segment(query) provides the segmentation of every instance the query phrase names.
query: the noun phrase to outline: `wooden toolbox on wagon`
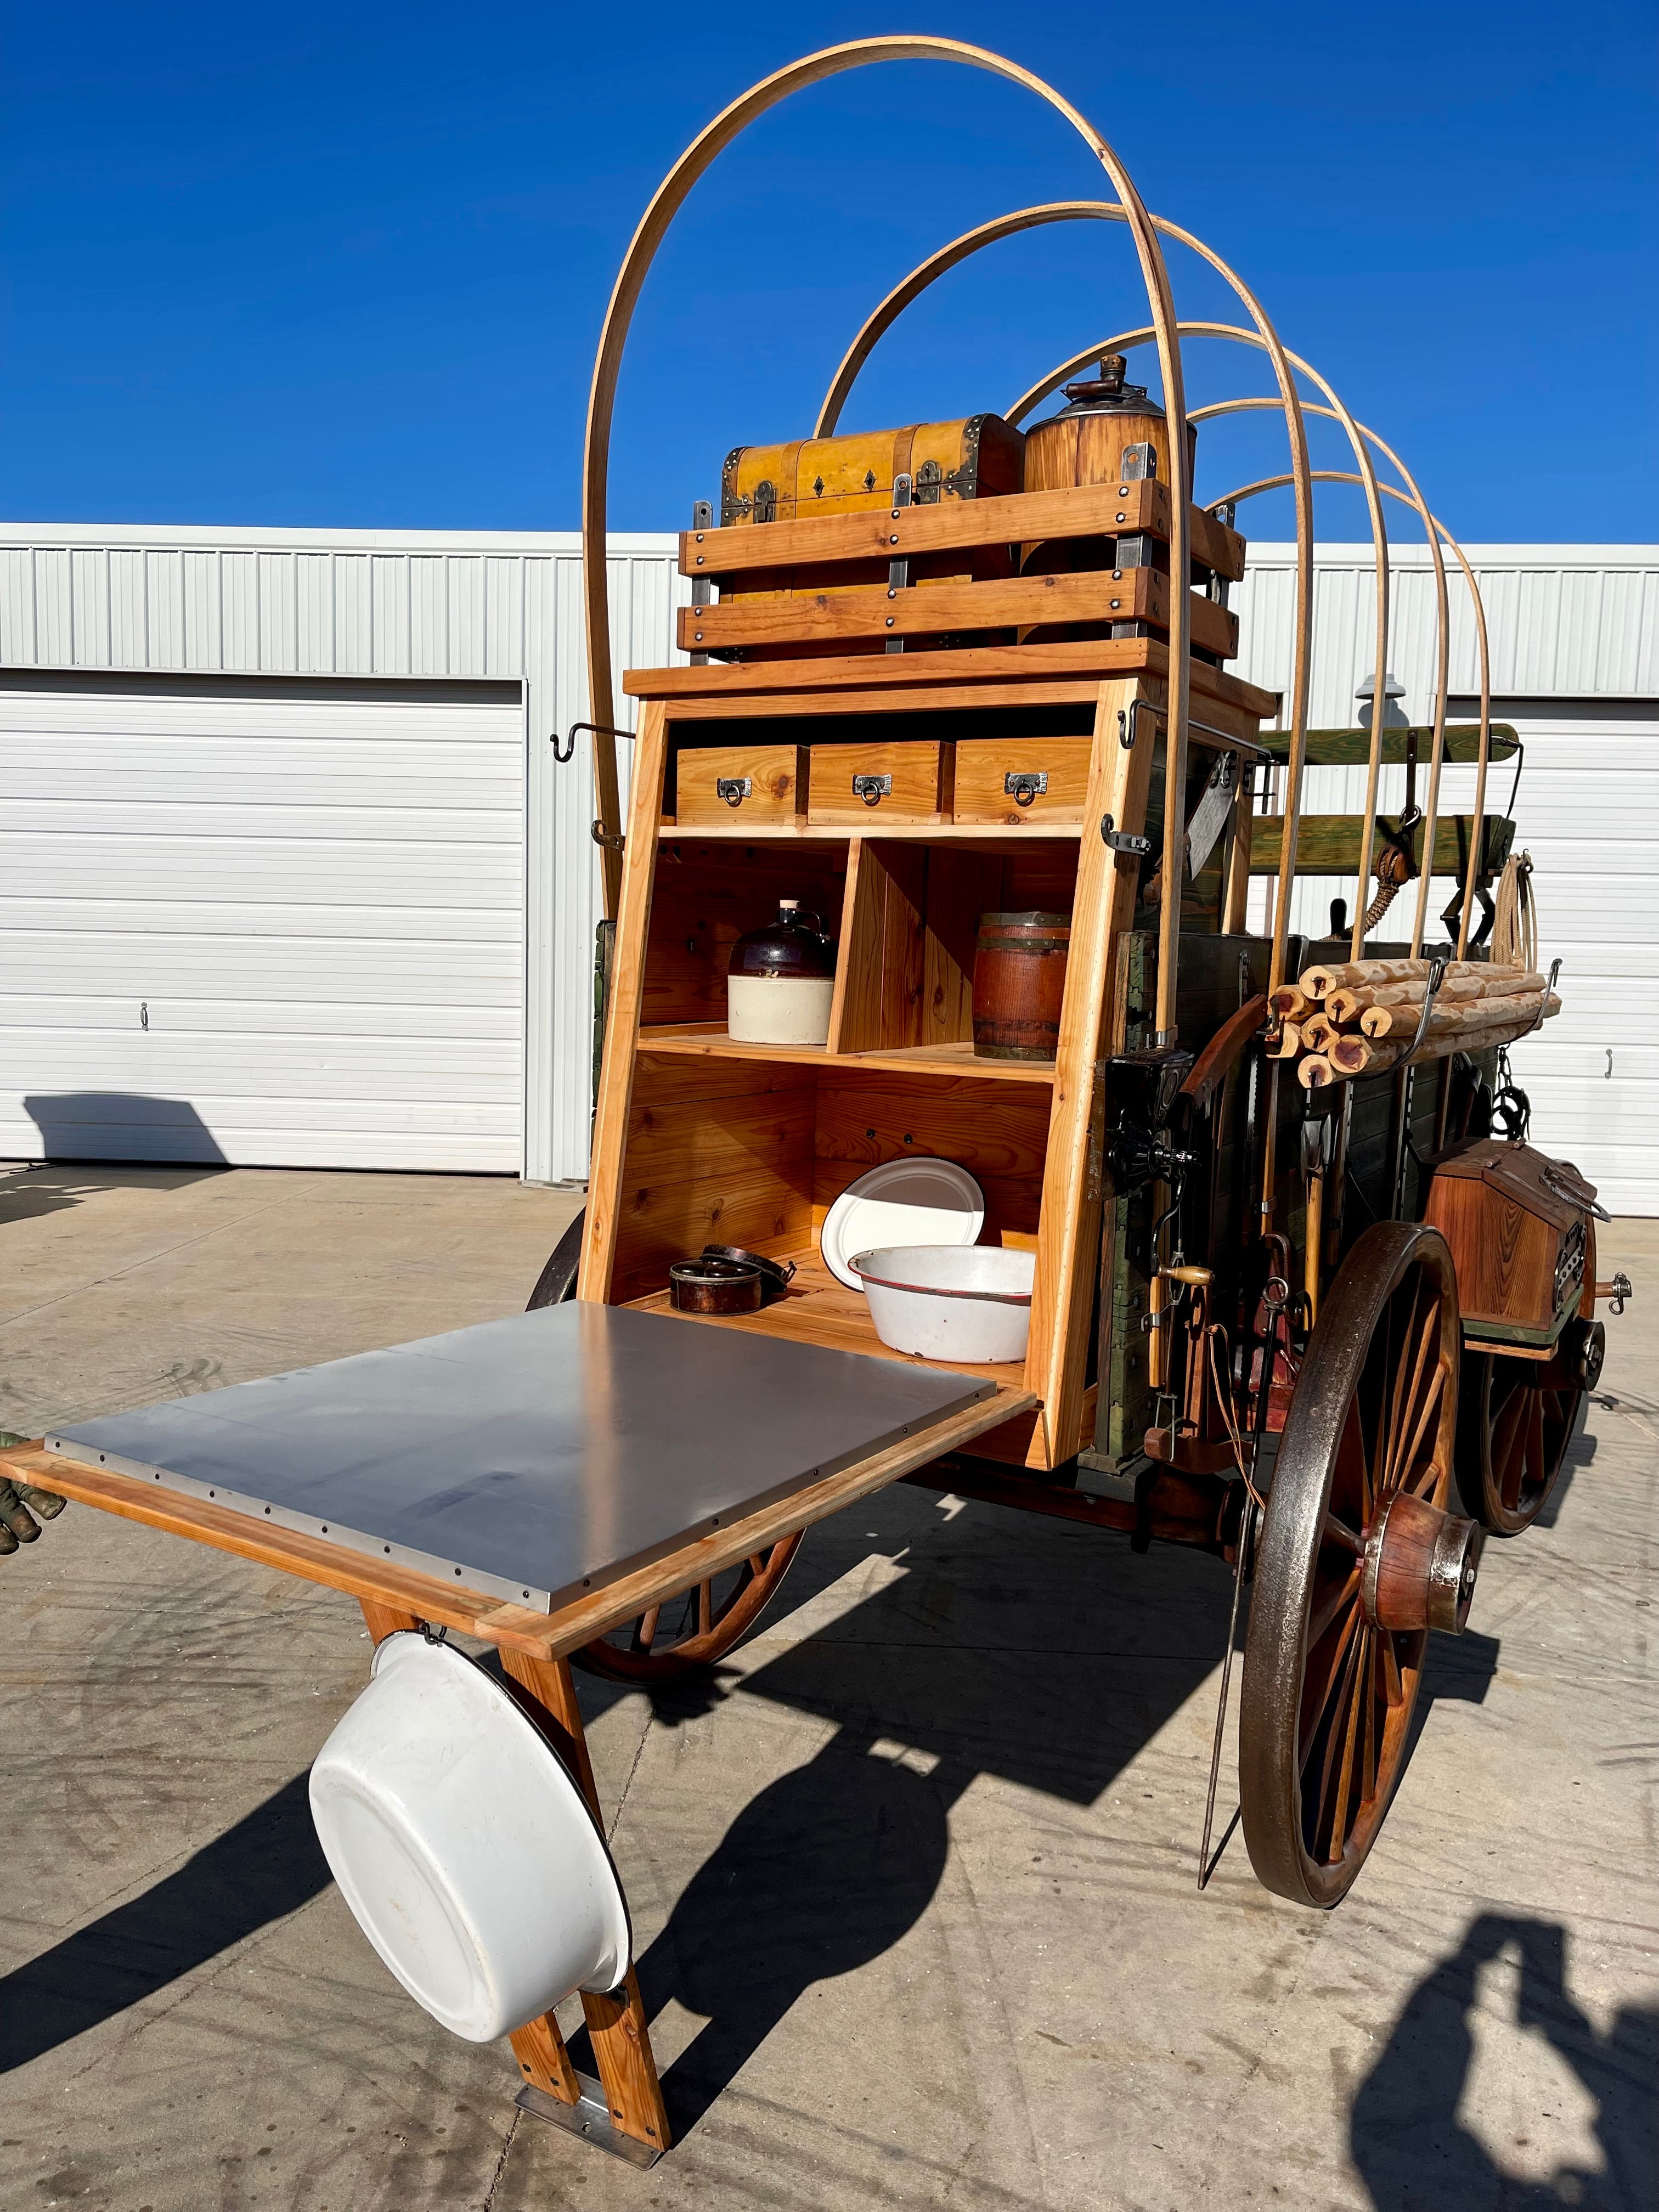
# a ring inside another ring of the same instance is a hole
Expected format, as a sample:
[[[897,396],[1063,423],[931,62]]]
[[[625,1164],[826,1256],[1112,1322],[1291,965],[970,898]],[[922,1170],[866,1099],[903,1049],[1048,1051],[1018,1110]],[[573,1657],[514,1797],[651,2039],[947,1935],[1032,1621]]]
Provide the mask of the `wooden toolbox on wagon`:
[[[1423,1218],[1442,1232],[1453,1254],[1465,1334],[1491,1343],[1539,1347],[1553,1343],[1581,1302],[1589,1254],[1587,1213],[1595,1206],[1595,1193],[1567,1163],[1554,1161],[1525,1144],[1486,1138],[1458,1148],[1437,1159]]]

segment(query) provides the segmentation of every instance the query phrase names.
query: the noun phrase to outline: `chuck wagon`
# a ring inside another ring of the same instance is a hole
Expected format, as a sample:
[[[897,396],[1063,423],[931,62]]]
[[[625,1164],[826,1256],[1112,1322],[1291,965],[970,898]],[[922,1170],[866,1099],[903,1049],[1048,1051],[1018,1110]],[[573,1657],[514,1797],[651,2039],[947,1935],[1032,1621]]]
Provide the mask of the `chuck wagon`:
[[[1404,1762],[1428,1632],[1463,1626],[1484,1535],[1524,1529],[1549,1494],[1601,1354],[1593,1188],[1531,1146],[1502,1051],[1555,1011],[1537,956],[1528,865],[1486,798],[1489,764],[1516,755],[1515,732],[1492,723],[1475,579],[1398,459],[1284,345],[1246,284],[1197,239],[1146,211],[1115,154],[1057,94],[1000,58],[939,39],[861,41],[809,57],[745,93],[686,153],[651,203],[619,275],[592,379],[584,508],[592,745],[606,909],[597,962],[602,1017],[588,1204],[517,1321],[67,1431],[9,1458],[15,1478],[352,1591],[378,1638],[455,1626],[497,1646],[515,1697],[593,1802],[569,1662],[641,1683],[719,1661],[756,1622],[810,1523],[899,1479],[1220,1554],[1248,1610],[1239,1720],[1241,1826],[1257,1875],[1286,1899],[1335,1905],[1372,1849]],[[1011,78],[1070,119],[1107,171],[1114,198],[1024,208],[946,244],[874,309],[798,437],[737,449],[681,540],[680,664],[623,673],[637,727],[623,729],[611,665],[605,537],[611,404],[632,310],[655,249],[696,177],[749,121],[805,82],[884,59],[953,61]],[[1152,319],[1090,343],[996,414],[844,434],[839,419],[870,349],[934,277],[998,238],[1058,220],[1127,225]],[[907,1350],[864,1286],[915,1293],[902,1251],[846,1251],[847,1206],[872,1176],[934,1177],[977,1194],[960,1254],[1005,1255],[1024,1357]],[[527,2107],[647,2162],[669,2138],[637,1984],[615,1960],[582,1997],[602,2081],[576,2075],[550,2007],[508,2020]],[[1309,730],[1313,485],[1334,478],[1364,489],[1376,547],[1376,657],[1369,727]],[[1282,696],[1238,678],[1239,506],[1279,483],[1294,491],[1299,551],[1290,682]],[[1389,498],[1414,513],[1432,550],[1438,621],[1431,720],[1400,728],[1388,702]],[[1259,406],[1284,417],[1288,475],[1194,503],[1197,424]],[[1194,334],[1262,354],[1275,392],[1188,410],[1181,348]],[[1479,722],[1449,728],[1448,549],[1473,592],[1483,665]],[[1241,301],[1237,325],[1176,319],[1165,242],[1200,256]],[[805,1028],[739,1020],[733,979],[776,980],[809,938]],[[1317,941],[1291,929],[1297,868],[1352,882]],[[1363,811],[1316,817],[1302,803],[1310,768],[1364,767]],[[1311,468],[1309,416],[1340,426],[1352,469]],[[1474,764],[1473,811],[1441,811],[1445,763]],[[691,1281],[741,1286],[740,1310],[686,1310]],[[1382,769],[1405,765],[1405,809],[1382,810]],[[1150,348],[1161,395],[1127,374]],[[1429,886],[1455,884],[1431,936]],[[616,747],[633,745],[623,823]]]

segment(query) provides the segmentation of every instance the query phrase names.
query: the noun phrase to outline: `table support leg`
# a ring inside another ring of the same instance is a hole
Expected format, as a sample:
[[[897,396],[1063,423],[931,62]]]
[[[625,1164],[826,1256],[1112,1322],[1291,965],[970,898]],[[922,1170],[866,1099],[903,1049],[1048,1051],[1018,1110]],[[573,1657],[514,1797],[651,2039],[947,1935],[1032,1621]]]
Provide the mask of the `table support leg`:
[[[556,2020],[550,2013],[515,2031],[510,2039],[522,2076],[534,2087],[567,2105],[575,2106],[581,2096],[577,2074]],[[368,1632],[376,1645],[391,1634],[422,1628],[421,1617],[362,1597],[359,1601]],[[592,1797],[591,1774],[583,1787]]]
[[[618,1990],[604,1995],[582,1994],[584,2013],[613,2129],[659,2153],[668,2148],[672,2139],[635,1972],[631,1966]],[[597,1821],[600,1817],[599,1799],[569,1663],[566,1658],[544,1660],[505,1649],[501,1655],[505,1669],[535,1701],[554,1742],[568,1760]]]
[[[580,2103],[581,2091],[577,2074],[554,2015],[547,2014],[513,2033],[510,2040],[524,2078],[529,2084],[568,2106]]]

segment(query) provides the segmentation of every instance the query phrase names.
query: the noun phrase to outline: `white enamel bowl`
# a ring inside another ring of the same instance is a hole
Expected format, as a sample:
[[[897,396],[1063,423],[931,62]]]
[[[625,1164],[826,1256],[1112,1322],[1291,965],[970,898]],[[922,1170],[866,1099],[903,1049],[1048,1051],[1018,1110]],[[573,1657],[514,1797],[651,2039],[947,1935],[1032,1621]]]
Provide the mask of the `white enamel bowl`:
[[[875,1328],[883,1342],[894,1349],[932,1359],[977,1364],[1023,1361],[1028,1346],[1035,1253],[986,1246],[898,1247],[860,1253],[849,1263],[866,1293]]]
[[[534,2019],[579,1989],[605,1992],[621,1984],[629,1962],[629,1928],[620,1886],[583,1796],[551,1747],[500,1683],[462,1652],[413,1633],[394,1633],[375,1649],[370,1681],[331,1734],[312,1770],[308,1795],[322,1850],[347,1904],[382,1961],[422,2007],[457,2035],[473,2042],[492,2041]]]

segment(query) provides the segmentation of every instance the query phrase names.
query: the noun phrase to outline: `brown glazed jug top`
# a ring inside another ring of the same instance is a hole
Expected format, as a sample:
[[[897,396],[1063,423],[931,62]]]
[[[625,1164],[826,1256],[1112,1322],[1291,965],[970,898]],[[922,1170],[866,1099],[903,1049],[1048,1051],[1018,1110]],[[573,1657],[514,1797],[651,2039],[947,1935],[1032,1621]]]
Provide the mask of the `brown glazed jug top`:
[[[806,980],[833,978],[836,969],[835,941],[824,933],[821,918],[795,900],[780,899],[775,920],[738,938],[728,962],[728,974]]]

